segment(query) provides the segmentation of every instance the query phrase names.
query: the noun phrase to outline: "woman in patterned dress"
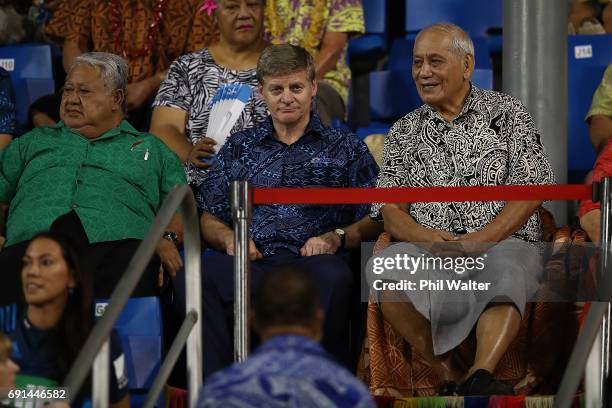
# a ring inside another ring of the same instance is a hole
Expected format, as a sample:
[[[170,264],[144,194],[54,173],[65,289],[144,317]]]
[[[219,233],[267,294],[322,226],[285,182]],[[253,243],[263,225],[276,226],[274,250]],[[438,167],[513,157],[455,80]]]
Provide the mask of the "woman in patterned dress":
[[[256,87],[257,83],[255,67],[260,54],[266,45],[263,39],[263,0],[219,0],[215,3],[209,0],[205,4],[216,6],[214,13],[219,29],[220,37],[218,42],[197,52],[182,56],[171,65],[167,78],[162,84],[155,100],[150,132],[162,139],[179,157],[186,165],[186,172],[191,186],[198,186],[203,180],[209,165],[202,160],[211,157],[215,150],[214,141],[206,136],[212,99],[219,88],[226,83],[242,83]],[[257,125],[267,118],[267,107],[257,92],[253,92],[231,133]]]

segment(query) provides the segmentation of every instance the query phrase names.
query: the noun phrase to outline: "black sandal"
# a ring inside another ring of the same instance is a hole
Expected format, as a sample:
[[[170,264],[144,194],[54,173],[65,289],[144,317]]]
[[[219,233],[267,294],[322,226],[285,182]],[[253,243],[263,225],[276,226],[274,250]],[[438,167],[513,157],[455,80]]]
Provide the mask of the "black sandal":
[[[472,374],[460,387],[460,394],[466,396],[477,396],[500,395],[515,395],[513,386],[508,382],[495,379],[491,373],[483,369],[479,369]]]

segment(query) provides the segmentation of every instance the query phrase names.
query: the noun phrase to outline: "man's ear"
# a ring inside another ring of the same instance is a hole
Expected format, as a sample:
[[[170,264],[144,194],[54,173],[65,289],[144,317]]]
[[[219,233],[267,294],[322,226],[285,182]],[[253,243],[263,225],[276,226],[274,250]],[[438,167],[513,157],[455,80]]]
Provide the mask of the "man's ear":
[[[117,89],[112,92],[113,102],[118,108],[120,110],[122,110],[126,100],[126,95],[125,91],[120,89]]]
[[[463,59],[463,76],[465,80],[469,80],[474,70],[475,66],[475,60],[474,55],[470,54],[466,54]]]
[[[318,88],[317,81],[315,80],[313,80],[312,83],[313,90],[312,95],[313,97],[316,96]]]

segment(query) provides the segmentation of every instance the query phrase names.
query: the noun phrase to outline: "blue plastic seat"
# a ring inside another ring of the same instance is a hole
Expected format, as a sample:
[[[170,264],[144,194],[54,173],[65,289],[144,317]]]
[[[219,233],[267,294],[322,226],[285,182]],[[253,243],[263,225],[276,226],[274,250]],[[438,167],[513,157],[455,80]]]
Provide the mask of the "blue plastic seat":
[[[386,0],[363,0],[363,4],[365,24],[365,35],[361,36],[350,41],[349,46],[349,53],[351,57],[378,53],[380,54],[386,52]]]
[[[406,13],[405,28],[408,33],[409,38],[413,38],[415,33],[432,24],[439,22],[450,22],[458,25],[467,31],[472,38],[483,38],[487,40],[487,53],[501,52],[501,30],[503,23],[503,0],[406,0]],[[485,69],[489,66],[481,66]]]
[[[593,167],[596,155],[589,138],[589,127],[585,121],[585,117],[591,105],[593,95],[603,76],[604,71],[612,61],[612,34],[605,35],[580,35],[568,37],[568,169],[570,181],[575,182],[581,182],[582,177]]]
[[[120,337],[125,354],[125,358],[131,392],[147,390],[152,384],[161,364],[163,346],[161,308],[159,298],[155,297],[144,297],[142,298],[130,298],[115,325],[115,329]],[[107,302],[106,300],[97,300],[96,305],[96,317],[100,318]]]
[[[472,37],[485,37],[490,29],[497,28],[501,28],[503,21],[502,17],[503,5],[502,0],[406,0],[406,13],[405,28],[407,32],[416,32],[432,24],[439,22],[450,22],[458,25],[465,29]]]
[[[51,46],[47,44],[25,44],[21,45],[16,45],[0,47],[0,65],[8,71],[12,80],[16,98],[17,121],[22,126],[26,125],[28,121],[28,111],[31,103],[42,96],[50,94],[55,91],[55,84],[52,69]]]

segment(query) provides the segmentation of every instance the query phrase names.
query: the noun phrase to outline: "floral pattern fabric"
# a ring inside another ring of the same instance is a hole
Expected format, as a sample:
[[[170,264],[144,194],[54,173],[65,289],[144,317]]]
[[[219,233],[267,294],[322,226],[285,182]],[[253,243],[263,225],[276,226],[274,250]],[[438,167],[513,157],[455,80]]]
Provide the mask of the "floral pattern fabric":
[[[265,21],[266,33],[269,41],[275,44],[288,43],[304,47],[315,56],[320,47],[321,41],[326,32],[340,32],[352,35],[365,32],[362,4],[360,0],[267,0]],[[334,88],[341,96],[346,106],[347,105],[351,76],[350,70],[346,63],[347,44],[344,49],[335,69],[328,72],[324,77],[324,81]]]

